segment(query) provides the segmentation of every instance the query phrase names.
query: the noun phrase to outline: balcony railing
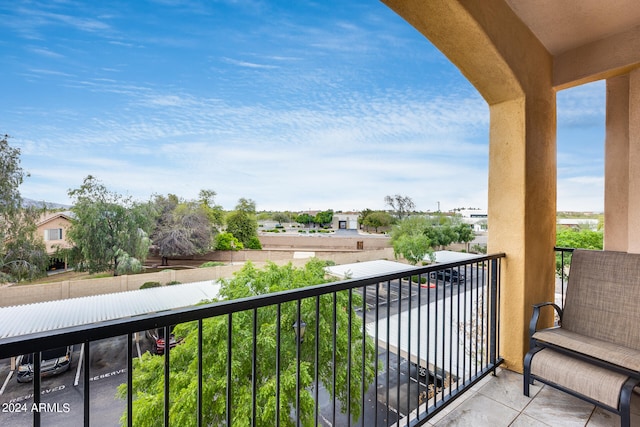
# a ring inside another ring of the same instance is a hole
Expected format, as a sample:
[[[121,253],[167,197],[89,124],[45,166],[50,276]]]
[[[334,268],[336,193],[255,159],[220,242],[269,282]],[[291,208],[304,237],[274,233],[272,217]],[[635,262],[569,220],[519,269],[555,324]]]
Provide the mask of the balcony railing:
[[[123,425],[135,425],[136,399],[140,398],[136,386],[135,340],[137,332],[164,327],[164,337],[170,336],[172,326],[189,322],[197,334],[192,357],[197,386],[192,399],[192,413],[187,414],[191,425],[235,425],[240,412],[249,416],[241,425],[285,425],[288,418],[297,426],[305,421],[313,425],[422,425],[483,377],[495,370],[502,361],[499,354],[500,263],[505,254],[478,257],[464,262],[431,265],[380,276],[345,280],[255,297],[224,301],[187,308],[15,337],[0,339],[0,359],[29,354],[63,346],[82,345],[77,389],[82,401],[75,423],[104,425],[90,414],[96,405],[90,354],[98,341],[126,336],[126,372],[121,381],[126,389],[120,408]],[[157,392],[163,396],[157,409],[158,425],[177,425],[173,418],[173,405],[179,391],[172,388],[175,376],[172,365],[179,353],[165,344],[164,355],[150,356],[162,361],[163,387]],[[34,357],[32,396],[25,400],[29,407],[53,400],[43,392],[40,358]],[[226,360],[209,361],[207,353],[219,345],[226,346]],[[267,326],[274,344],[273,352],[263,350],[264,343],[257,338]],[[269,386],[274,406],[267,409],[259,399],[260,388]],[[268,386],[259,374],[268,359],[275,366]],[[224,325],[224,333],[212,337],[206,326],[216,319]],[[240,387],[249,387],[251,400],[237,401]],[[41,426],[43,413],[28,411],[34,426]],[[214,386],[211,376],[212,364],[223,373]],[[248,376],[238,379],[240,364],[248,364]],[[238,323],[248,316],[248,330],[237,331]],[[219,418],[211,418],[214,402],[217,409]],[[271,421],[265,421],[266,412],[273,415]],[[301,326],[306,326],[306,333],[301,337]],[[268,323],[264,316],[273,316]]]
[[[556,276],[560,287],[556,286],[556,293],[557,295],[559,290],[559,297],[556,295],[556,303],[562,308],[564,308],[567,286],[569,270],[570,269],[572,254],[575,248],[554,247],[556,254]]]

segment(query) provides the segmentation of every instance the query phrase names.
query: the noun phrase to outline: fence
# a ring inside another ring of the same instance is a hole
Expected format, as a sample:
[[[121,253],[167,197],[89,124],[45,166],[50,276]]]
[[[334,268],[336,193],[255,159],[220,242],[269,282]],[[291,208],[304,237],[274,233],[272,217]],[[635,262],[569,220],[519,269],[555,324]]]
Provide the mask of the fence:
[[[181,270],[167,270],[151,273],[92,279],[68,281],[33,285],[22,285],[0,288],[0,307],[4,307],[78,297],[136,290],[146,282],[157,282],[164,284],[174,281],[184,283],[233,277],[233,273],[241,268],[241,265],[223,265],[214,267],[185,269]],[[315,256],[322,259],[342,263],[349,263],[388,258],[393,258],[393,249],[383,249],[351,253],[329,252],[314,252],[306,253],[307,256]],[[271,251],[244,251],[250,254],[236,254],[236,259],[231,259],[235,264],[249,260],[259,263],[274,258],[274,262],[281,264],[290,262],[296,265],[303,265],[307,259],[294,259],[295,251],[279,251],[281,257],[270,257]]]

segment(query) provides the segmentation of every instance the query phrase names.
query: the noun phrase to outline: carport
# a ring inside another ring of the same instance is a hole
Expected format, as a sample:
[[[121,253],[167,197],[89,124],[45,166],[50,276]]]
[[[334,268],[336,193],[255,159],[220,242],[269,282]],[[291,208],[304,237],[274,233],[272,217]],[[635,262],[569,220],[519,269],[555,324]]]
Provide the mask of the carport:
[[[62,328],[85,325],[151,313],[176,309],[195,305],[202,301],[214,299],[219,295],[220,284],[216,280],[198,282],[107,294],[59,300],[0,308],[0,339],[34,333],[51,331]],[[11,369],[8,376],[0,390],[0,395],[16,368],[17,355],[11,358]]]
[[[385,260],[377,260],[371,261],[331,266],[325,268],[328,274],[343,279],[351,278],[356,279],[373,276],[379,276],[418,268],[407,264]]]

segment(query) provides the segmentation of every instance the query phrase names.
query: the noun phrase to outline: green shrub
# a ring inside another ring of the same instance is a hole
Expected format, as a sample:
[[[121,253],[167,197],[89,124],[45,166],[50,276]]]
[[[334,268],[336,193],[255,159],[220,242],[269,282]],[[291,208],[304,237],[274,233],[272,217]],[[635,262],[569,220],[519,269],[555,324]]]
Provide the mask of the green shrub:
[[[199,268],[203,268],[219,266],[226,265],[222,262],[214,261],[209,261],[200,265]]]
[[[251,237],[247,245],[247,248],[250,249],[262,249],[262,247],[259,238],[256,236],[252,236],[254,237]]]
[[[150,282],[146,282],[139,288],[141,289],[145,289],[159,287],[162,285],[159,282],[155,281],[148,281]]]
[[[180,283],[182,282],[178,281],[174,280],[174,281],[167,282],[166,285],[167,286],[182,284]]]
[[[231,233],[225,232],[216,235],[215,250],[231,250],[233,249],[238,250],[244,249],[242,243],[234,236]]]
[[[427,282],[427,277],[425,276],[421,276],[413,275],[415,276],[411,276],[411,281],[414,283],[418,283],[423,284]]]

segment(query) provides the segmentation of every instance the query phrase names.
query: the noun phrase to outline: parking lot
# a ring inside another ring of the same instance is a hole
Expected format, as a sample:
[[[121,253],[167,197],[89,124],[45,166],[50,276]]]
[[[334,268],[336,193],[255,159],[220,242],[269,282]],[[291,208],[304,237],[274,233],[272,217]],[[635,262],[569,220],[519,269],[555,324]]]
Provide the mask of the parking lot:
[[[40,414],[43,426],[68,426],[83,425],[83,402],[84,391],[83,382],[84,368],[81,362],[82,344],[73,346],[71,366],[69,370],[58,375],[42,378],[41,387],[41,406],[33,407],[33,382],[17,383],[16,372],[11,370],[10,359],[0,360],[0,426],[33,426],[32,415],[37,410]],[[126,337],[118,337],[112,339],[92,342],[90,354],[90,390],[91,424],[102,426],[120,426],[119,418],[124,411],[126,402],[116,396],[117,387],[126,381]],[[151,349],[151,341],[141,334],[141,339],[133,347],[137,356],[139,346],[140,354]]]
[[[4,386],[0,395],[0,425],[17,427],[33,425],[32,416],[35,410],[39,410],[43,426],[74,426],[83,424],[83,368],[80,363],[82,349],[80,344],[73,347],[71,370],[58,375],[42,378],[41,399],[42,404],[37,409],[33,407],[33,383],[17,383],[14,373],[10,375],[10,359],[0,360],[0,372]],[[126,381],[126,337],[119,337],[114,339],[95,342],[91,344],[90,401],[91,424],[103,427],[120,426],[120,417],[125,409],[126,402],[116,396],[117,387]],[[423,393],[427,386],[422,381],[416,382],[415,367],[409,367],[411,374],[407,375],[407,361],[399,358],[394,354],[389,354],[389,395],[379,393],[383,389],[372,384],[365,397],[365,406],[363,415],[366,425],[373,425],[376,411],[379,425],[387,425],[387,420],[398,420],[397,401],[404,406],[409,404],[414,408],[418,393]],[[334,419],[331,401],[327,391],[321,387],[319,404],[320,414],[320,425],[330,426],[335,418],[336,425],[346,421],[346,415],[340,413],[339,405]],[[379,356],[382,365],[378,379],[378,385],[387,384],[386,363],[386,349],[380,347]],[[152,350],[151,341],[145,338],[140,338],[140,352]],[[410,399],[407,393],[406,382],[412,382]],[[401,416],[410,408],[402,408],[400,412]],[[383,403],[388,400],[390,404],[389,410]]]

